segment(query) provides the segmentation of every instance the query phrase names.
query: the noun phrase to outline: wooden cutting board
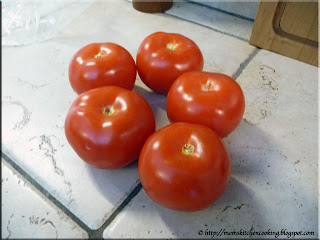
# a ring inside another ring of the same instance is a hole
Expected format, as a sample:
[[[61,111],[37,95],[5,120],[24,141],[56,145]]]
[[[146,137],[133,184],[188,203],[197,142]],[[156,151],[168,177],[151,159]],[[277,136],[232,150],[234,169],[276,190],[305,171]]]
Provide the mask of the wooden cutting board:
[[[293,58],[313,65],[318,66],[318,1],[307,2],[287,1],[281,1],[265,2],[261,1],[259,5],[250,40],[250,44]]]

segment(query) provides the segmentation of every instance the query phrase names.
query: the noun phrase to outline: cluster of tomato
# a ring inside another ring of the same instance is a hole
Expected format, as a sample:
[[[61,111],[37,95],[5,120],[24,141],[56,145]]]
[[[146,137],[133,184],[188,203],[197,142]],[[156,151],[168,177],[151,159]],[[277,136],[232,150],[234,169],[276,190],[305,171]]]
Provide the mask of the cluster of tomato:
[[[136,63],[128,51],[115,43],[96,43],[85,46],[74,55],[69,66],[69,77],[72,88],[79,94],[69,110],[65,123],[65,134],[70,144],[82,160],[97,168],[114,169],[123,167],[139,158],[138,167],[141,182],[148,196],[160,205],[177,210],[190,211],[200,210],[209,206],[221,196],[227,185],[230,177],[231,165],[229,154],[221,138],[226,136],[237,127],[243,116],[245,105],[244,95],[239,85],[229,76],[218,73],[203,72],[203,56],[197,45],[191,40],[179,34],[158,32],[147,37],[141,44],[137,53]],[[167,95],[167,115],[171,124],[155,132],[155,121],[153,113],[146,100],[132,90],[135,83],[137,70],[142,81],[153,90]]]

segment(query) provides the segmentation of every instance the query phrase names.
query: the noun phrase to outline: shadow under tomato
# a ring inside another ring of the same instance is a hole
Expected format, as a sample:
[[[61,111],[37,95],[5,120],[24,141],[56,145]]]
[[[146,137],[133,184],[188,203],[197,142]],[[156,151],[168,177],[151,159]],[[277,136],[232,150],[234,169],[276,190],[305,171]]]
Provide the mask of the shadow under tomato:
[[[272,137],[268,136],[264,130],[259,126],[251,123],[245,119],[243,119],[236,130],[223,140],[230,155],[232,167],[231,171],[233,176],[234,175],[242,176],[244,181],[248,182],[252,181],[256,178],[262,182],[262,179],[268,182],[270,166],[275,162],[279,160],[279,152],[278,145]]]
[[[201,211],[189,212],[177,211],[163,207],[152,201],[147,195],[143,188],[141,191],[136,197],[138,198],[130,208],[131,214],[135,215],[134,212],[139,211],[136,215],[139,216],[154,216],[156,222],[161,222],[162,224],[153,225],[150,223],[146,223],[150,227],[147,228],[149,233],[141,232],[141,236],[152,236],[156,235],[162,238],[194,238],[196,239],[203,236],[199,236],[199,231],[202,230],[218,231],[223,228],[227,231],[231,231],[243,229],[248,231],[252,228],[256,230],[267,224],[265,220],[264,215],[260,207],[259,202],[250,188],[238,181],[235,177],[231,176],[230,182],[228,188],[221,198],[209,207]],[[139,222],[145,223],[145,221],[139,219]],[[207,238],[211,238],[211,236],[207,236]]]
[[[141,87],[136,84],[133,89],[133,91],[137,93],[141,96],[150,104],[156,103],[157,102],[166,101],[166,95],[156,92],[150,89],[149,90],[147,86],[144,87],[146,88]]]
[[[249,231],[252,227],[256,229],[257,226],[265,226],[266,223],[263,214],[260,210],[258,202],[250,188],[240,182],[235,177],[231,176],[228,187],[223,195],[213,204],[209,207],[203,210],[194,212],[179,212],[172,210],[168,211],[170,212],[158,211],[162,219],[171,230],[172,234],[181,237],[192,237],[194,238],[199,237],[199,230],[219,231],[220,229],[224,229],[227,231],[233,231],[243,229]],[[179,223],[183,222],[187,227],[183,228]]]
[[[137,165],[138,161],[136,161],[122,168],[110,170],[106,169],[98,169],[91,166],[87,164],[86,170],[93,183],[96,188],[104,197],[106,199],[115,206],[115,208],[119,206],[122,202],[132,191],[139,183],[138,169]]]

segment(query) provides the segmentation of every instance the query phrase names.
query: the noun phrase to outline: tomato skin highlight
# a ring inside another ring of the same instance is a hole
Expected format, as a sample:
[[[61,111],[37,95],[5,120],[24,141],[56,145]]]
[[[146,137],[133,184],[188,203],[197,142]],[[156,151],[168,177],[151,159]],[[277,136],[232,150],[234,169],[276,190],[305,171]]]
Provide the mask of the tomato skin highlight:
[[[170,125],[159,130],[150,136],[144,145],[139,158],[138,166],[140,179],[144,189],[149,197],[158,204],[168,208],[183,211],[196,211],[206,208],[216,201],[224,192],[230,178],[231,166],[230,158],[227,150],[222,140],[217,134],[207,127],[195,124],[178,122]],[[187,154],[182,151],[185,144],[192,147],[187,148]]]
[[[151,109],[147,102],[138,94],[132,91],[113,86],[107,86],[90,90],[79,95],[73,103],[67,115],[65,122],[65,133],[68,141],[80,158],[92,166],[97,168],[108,169],[115,169],[123,167],[138,159],[141,150],[145,141],[155,130],[155,120]]]
[[[238,126],[242,119],[245,108],[245,99],[241,88],[237,82],[229,76],[219,73],[214,73],[194,71],[183,74],[174,82],[167,96],[167,115],[170,122],[186,122],[204,125],[215,131],[220,137],[224,137],[230,134]]]
[[[202,71],[204,62],[202,54],[198,46],[191,40],[183,35],[172,33],[156,32],[145,38],[141,44],[137,52],[136,62],[138,73],[142,81],[150,88],[155,91],[165,94],[167,94],[173,82],[182,74],[189,71]]]
[[[136,68],[134,60],[128,51],[124,48],[114,43],[93,43],[85,46],[75,53],[70,62],[69,67],[69,81],[74,91],[78,94],[80,94],[91,89],[104,86],[117,86],[132,90],[134,86],[136,78]]]

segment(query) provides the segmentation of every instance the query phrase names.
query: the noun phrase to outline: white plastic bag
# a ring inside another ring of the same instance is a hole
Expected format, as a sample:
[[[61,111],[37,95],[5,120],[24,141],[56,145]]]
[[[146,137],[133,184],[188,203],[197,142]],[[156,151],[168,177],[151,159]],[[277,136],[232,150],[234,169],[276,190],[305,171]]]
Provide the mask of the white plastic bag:
[[[63,1],[51,0],[47,1],[35,0],[4,0],[2,3],[2,45],[8,45],[13,46],[29,44],[38,41],[46,40],[52,37],[75,18],[81,14],[91,3],[90,1]]]

